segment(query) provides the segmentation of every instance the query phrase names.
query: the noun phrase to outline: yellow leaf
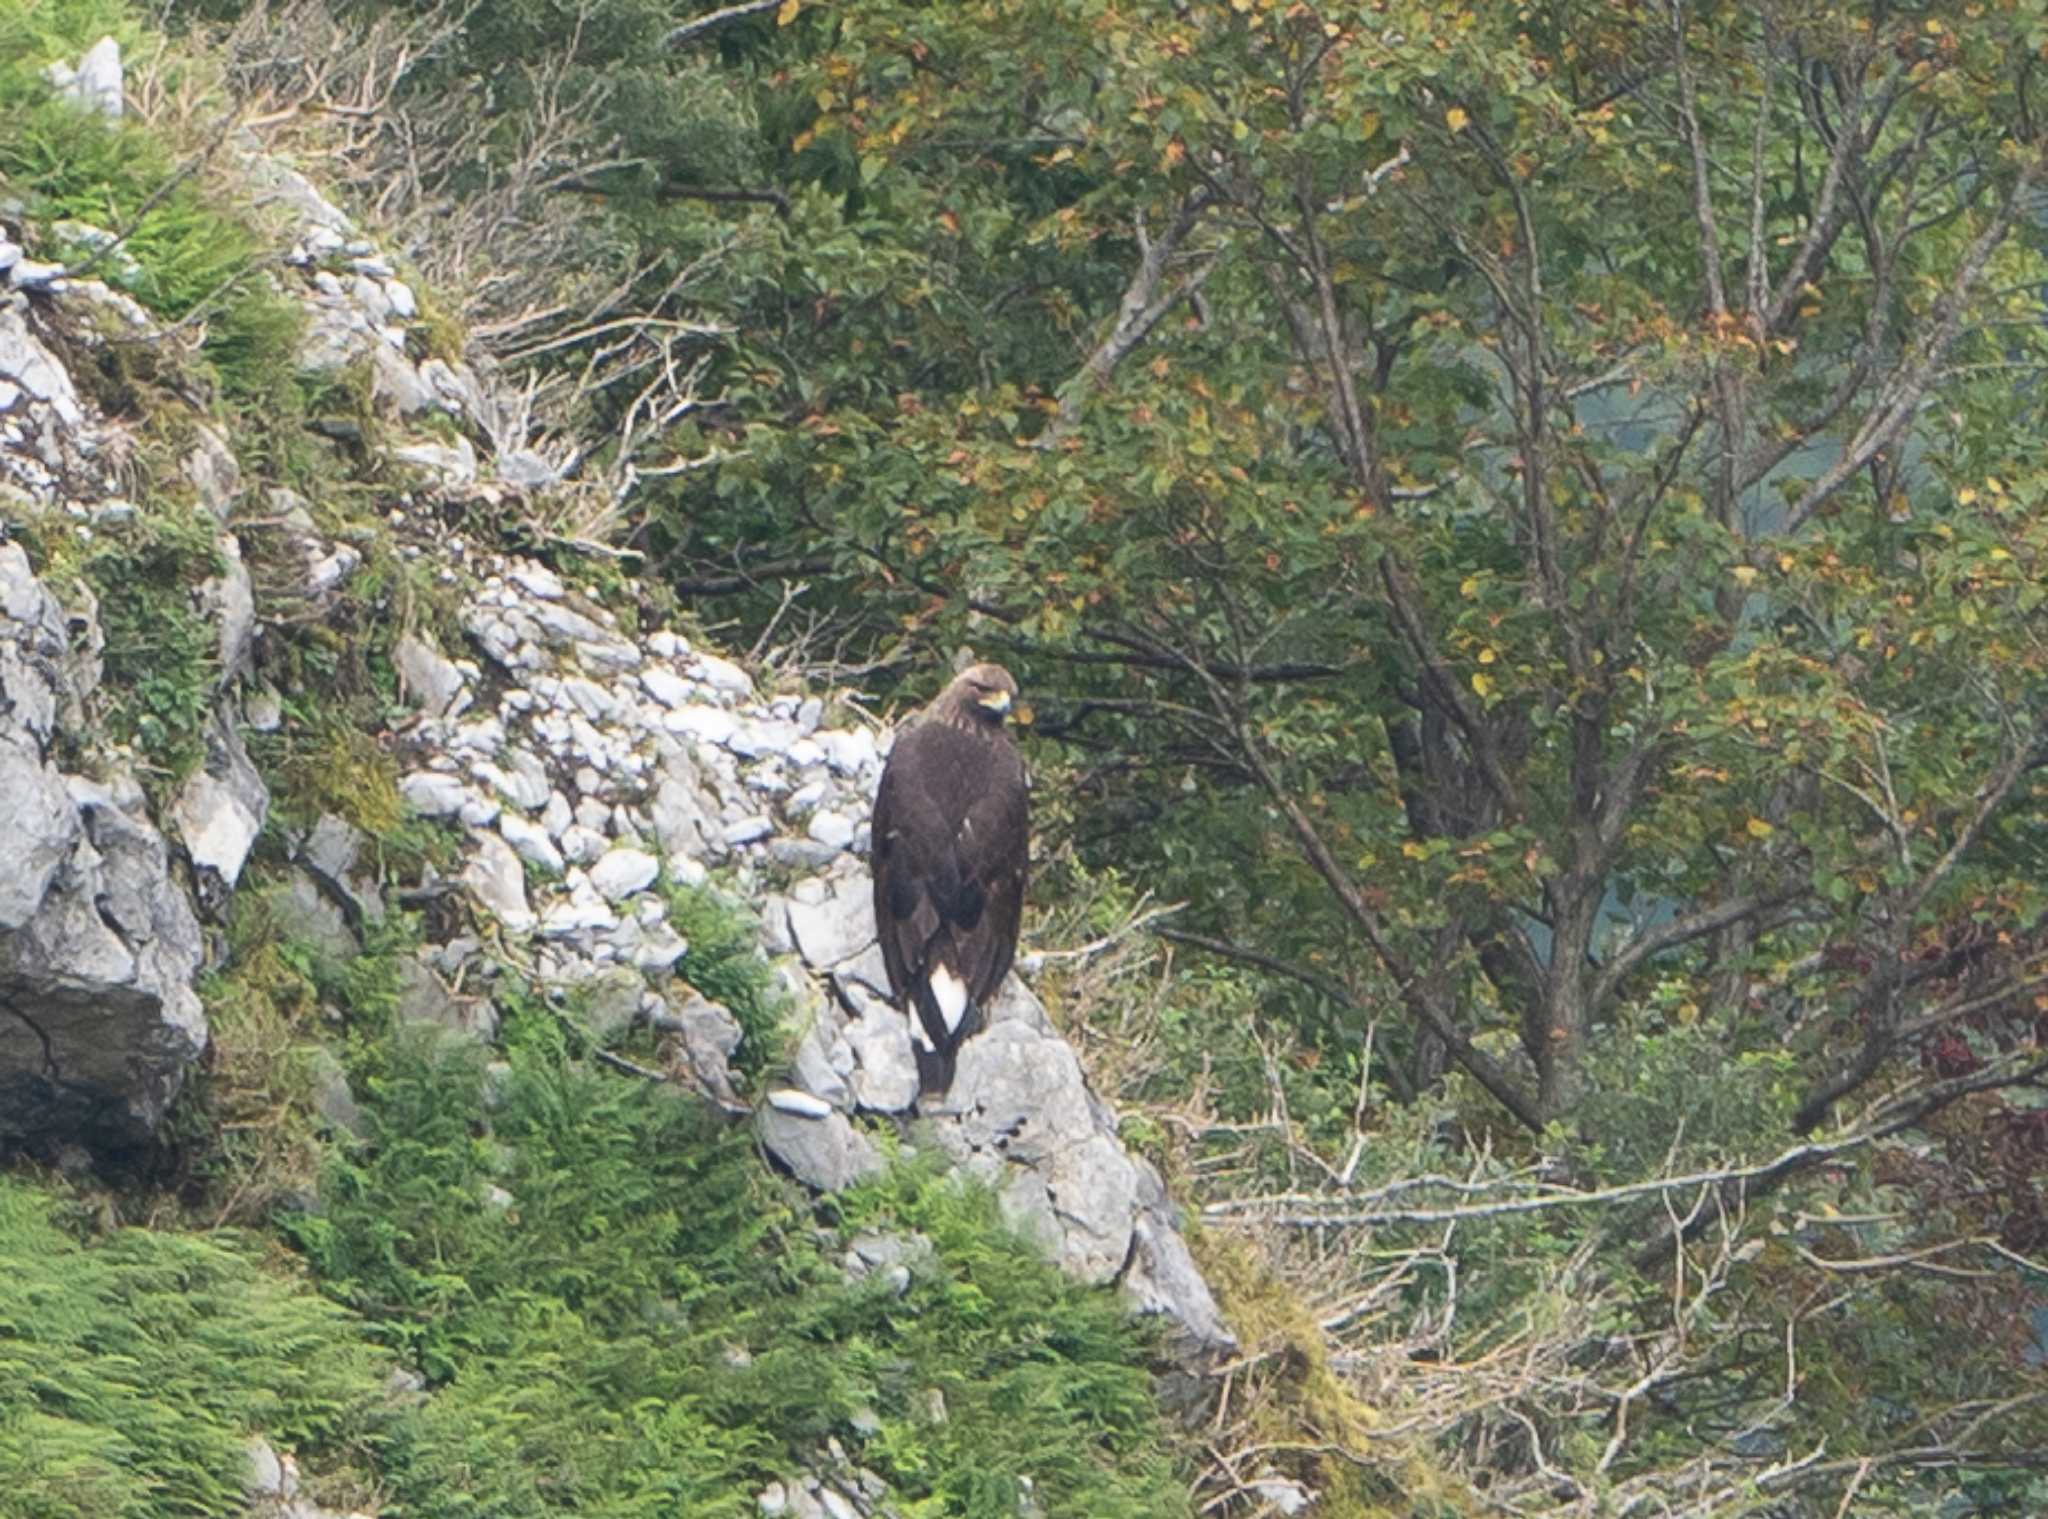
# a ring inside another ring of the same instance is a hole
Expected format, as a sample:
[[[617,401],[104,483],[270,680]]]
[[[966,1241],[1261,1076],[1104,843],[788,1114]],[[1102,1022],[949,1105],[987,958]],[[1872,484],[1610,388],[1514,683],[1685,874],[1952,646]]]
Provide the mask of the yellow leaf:
[[[1733,576],[1742,586],[1749,586],[1757,577],[1759,572],[1754,566],[1746,565],[1738,565],[1732,569]]]
[[[1747,832],[1753,837],[1759,839],[1768,839],[1774,832],[1773,825],[1761,818],[1751,817],[1746,824]]]
[[[1493,688],[1493,683],[1487,675],[1481,672],[1474,672],[1470,678],[1471,685],[1475,692],[1483,698],[1489,695]]]
[[[1497,657],[1495,651],[1490,648],[1482,648],[1477,656],[1478,663],[1484,665],[1493,663]]]
[[[1476,576],[1468,576],[1461,582],[1460,591],[1461,595],[1469,599],[1476,596],[1480,582]]]
[[[1461,107],[1453,106],[1446,113],[1446,122],[1453,133],[1461,132],[1469,124],[1469,114]]]
[[[1970,506],[1977,498],[1977,493],[1973,488],[1965,487],[1957,492],[1956,499],[1959,505]]]
[[[1402,844],[1401,851],[1404,856],[1413,859],[1422,859],[1427,857],[1427,851],[1424,846],[1413,841],[1407,841]]]
[[[784,0],[778,9],[776,18],[778,26],[787,26],[795,19],[801,8],[802,0]]]

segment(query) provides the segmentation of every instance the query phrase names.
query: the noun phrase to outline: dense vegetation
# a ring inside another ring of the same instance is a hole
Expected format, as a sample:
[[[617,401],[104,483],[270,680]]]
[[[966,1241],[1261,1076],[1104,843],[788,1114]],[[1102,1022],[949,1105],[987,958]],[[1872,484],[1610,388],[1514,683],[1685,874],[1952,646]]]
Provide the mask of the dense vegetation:
[[[1195,1463],[1201,1503],[1254,1513],[1263,1472],[1299,1475],[1337,1512],[2032,1514],[2048,1504],[2048,1105],[2042,995],[2048,540],[2040,452],[2047,26],[2015,0],[1564,0],[1528,5],[1032,0],[1017,5],[564,3],[259,5],[177,7],[249,113],[354,190],[440,292],[451,334],[532,380],[531,441],[575,462],[575,487],[514,531],[686,606],[743,628],[775,663],[882,695],[921,693],[960,643],[1018,668],[1037,708],[1044,945],[1110,936],[1161,901],[1187,907],[1044,982],[1143,1141],[1212,1209],[1207,1251],[1248,1339]],[[329,1281],[371,1306],[424,1285],[309,1236]],[[459,1304],[419,1333],[461,1336]]]

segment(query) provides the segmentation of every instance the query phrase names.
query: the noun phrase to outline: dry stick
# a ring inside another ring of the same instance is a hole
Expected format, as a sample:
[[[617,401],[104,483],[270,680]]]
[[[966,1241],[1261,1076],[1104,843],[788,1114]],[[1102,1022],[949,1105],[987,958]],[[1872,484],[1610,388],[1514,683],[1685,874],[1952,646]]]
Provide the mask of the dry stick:
[[[674,49],[717,27],[777,8],[783,0],[745,0],[745,3],[732,5],[674,28],[663,37],[661,45],[664,49]]]
[[[1204,1218],[1294,1228],[1443,1223],[1613,1203],[1690,1188],[1722,1187],[1754,1181],[1772,1182],[1836,1156],[1858,1151],[1914,1123],[1938,1106],[1989,1085],[2023,1081],[2048,1070],[2048,1058],[2021,1071],[1999,1075],[1995,1083],[1976,1076],[1964,1082],[1945,1083],[1902,1105],[1901,1113],[1870,1130],[1835,1141],[1794,1146],[1769,1161],[1750,1166],[1717,1169],[1618,1185],[1603,1189],[1511,1199],[1475,1206],[1313,1212],[1277,1216],[1260,1210],[1282,1205],[1304,1205],[1314,1208],[1330,1200],[1312,1195],[1286,1195],[1224,1200],[1204,1206]]]

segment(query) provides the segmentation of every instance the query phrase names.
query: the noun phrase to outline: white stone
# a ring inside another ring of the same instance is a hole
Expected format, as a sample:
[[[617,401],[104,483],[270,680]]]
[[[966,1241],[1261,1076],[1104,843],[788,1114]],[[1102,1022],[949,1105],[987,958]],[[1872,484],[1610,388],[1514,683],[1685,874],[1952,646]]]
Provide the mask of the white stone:
[[[542,812],[540,822],[551,838],[559,839],[573,823],[574,813],[567,799],[560,790],[553,790],[550,795]]]
[[[698,654],[694,661],[693,673],[701,680],[716,689],[744,696],[753,693],[753,680],[738,665],[714,655]]]
[[[494,799],[479,797],[472,797],[464,802],[457,815],[464,825],[471,828],[483,828],[492,825],[503,811],[502,805]]]
[[[632,848],[614,848],[605,854],[590,870],[591,885],[609,901],[615,902],[626,896],[651,886],[659,874],[659,862],[653,855]]]
[[[854,824],[836,812],[821,809],[811,817],[807,830],[808,836],[816,842],[838,849],[843,849],[852,843],[855,832]]]
[[[769,1093],[767,1099],[770,1105],[780,1111],[807,1118],[822,1119],[834,1112],[831,1104],[806,1092],[791,1088],[780,1088]]]
[[[602,857],[608,847],[605,833],[579,823],[571,824],[563,833],[558,842],[566,859],[579,865],[590,865]]]
[[[758,841],[771,835],[775,830],[771,820],[763,814],[743,818],[729,825],[724,832],[725,843],[734,847]]]
[[[739,721],[731,712],[698,703],[668,711],[663,718],[663,724],[670,732],[694,738],[709,744],[723,744],[731,738],[739,726]]]
[[[739,723],[726,743],[736,753],[747,758],[784,754],[799,737],[794,723],[783,719]]]
[[[553,572],[540,565],[529,563],[522,563],[510,571],[509,579],[532,595],[548,601],[558,601],[564,596],[566,588],[560,578]]]
[[[639,672],[638,681],[647,693],[666,708],[679,709],[689,704],[691,695],[690,684],[672,671],[657,666],[644,668]]]
[[[564,869],[565,863],[545,829],[508,811],[498,819],[498,830],[508,844],[530,863],[559,875]]]
[[[418,309],[415,295],[407,283],[391,277],[384,282],[384,296],[394,314],[402,320],[409,320],[416,315]]]
[[[481,904],[493,914],[506,929],[523,933],[531,930],[536,922],[526,895],[524,870],[520,858],[506,841],[494,833],[480,833],[476,839],[476,851],[462,872],[462,880]]]
[[[469,798],[469,792],[459,777],[428,771],[416,771],[401,779],[399,788],[402,798],[418,812],[429,817],[441,817],[456,814]]]
[[[875,738],[869,730],[858,728],[842,730],[825,730],[818,737],[828,763],[838,774],[857,777],[865,768],[878,763],[879,758]]]
[[[616,923],[616,919],[600,900],[579,901],[574,898],[552,904],[542,914],[539,931],[543,936],[561,938],[592,930],[608,929]]]

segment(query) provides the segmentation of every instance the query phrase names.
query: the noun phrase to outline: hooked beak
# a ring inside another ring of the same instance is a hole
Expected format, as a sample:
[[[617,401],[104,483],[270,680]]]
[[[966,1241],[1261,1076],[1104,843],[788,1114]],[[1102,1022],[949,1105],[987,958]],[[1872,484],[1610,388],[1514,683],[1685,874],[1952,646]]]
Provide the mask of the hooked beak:
[[[1012,696],[1008,691],[996,690],[980,698],[979,704],[999,716],[1007,714],[1012,706]]]

